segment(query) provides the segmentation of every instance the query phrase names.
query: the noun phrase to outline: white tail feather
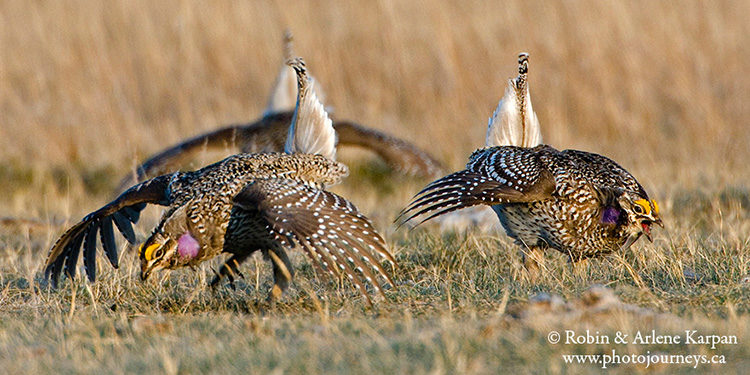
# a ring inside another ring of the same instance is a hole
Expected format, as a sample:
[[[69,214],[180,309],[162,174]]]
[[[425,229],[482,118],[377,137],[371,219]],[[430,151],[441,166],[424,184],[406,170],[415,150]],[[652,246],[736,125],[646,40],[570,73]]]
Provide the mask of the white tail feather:
[[[542,139],[539,121],[532,107],[527,81],[528,63],[528,54],[522,52],[519,56],[519,74],[517,78],[510,80],[503,97],[489,120],[485,146],[489,147],[498,146],[508,146],[533,147],[542,143]]]
[[[315,84],[307,74],[304,62],[300,57],[287,62],[296,71],[298,90],[295,112],[289,130],[285,146],[285,152],[290,153],[318,154],[334,160],[336,151],[336,134],[331,121],[323,105],[316,94],[314,88]]]
[[[290,30],[286,30],[283,43],[284,53],[284,63],[276,79],[263,116],[267,116],[272,114],[289,111],[295,108],[297,97],[297,81],[295,71],[285,63],[293,58],[293,37]],[[324,101],[324,96],[322,90],[315,86],[316,94],[320,101]],[[311,81],[315,81],[314,77],[310,77]]]

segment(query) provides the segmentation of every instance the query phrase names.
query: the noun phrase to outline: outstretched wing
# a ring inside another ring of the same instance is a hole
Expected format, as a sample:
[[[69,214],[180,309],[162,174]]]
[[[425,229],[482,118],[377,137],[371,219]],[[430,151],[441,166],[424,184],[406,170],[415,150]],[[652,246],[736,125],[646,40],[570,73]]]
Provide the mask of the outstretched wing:
[[[356,146],[371,150],[384,160],[392,168],[406,174],[435,177],[445,172],[445,167],[431,155],[411,143],[377,130],[348,121],[335,121],[334,126],[339,138],[339,146]]]
[[[84,264],[89,280],[94,281],[96,276],[96,245],[98,233],[104,251],[113,267],[118,268],[118,258],[113,229],[115,225],[120,233],[133,245],[136,241],[135,234],[131,225],[138,221],[142,209],[149,203],[164,205],[168,204],[168,189],[172,174],[154,178],[132,187],[108,204],[86,216],[79,222],[66,231],[53,245],[48,256],[45,267],[45,277],[50,277],[55,288],[60,276],[63,272],[73,279],[76,274],[76,265],[83,246],[84,252]]]
[[[555,181],[551,172],[547,170],[537,154],[538,148],[533,149],[514,147],[495,147],[476,151],[467,165],[467,169],[454,173],[433,182],[416,194],[412,201],[399,215],[396,220],[401,225],[421,215],[430,215],[420,221],[418,225],[436,216],[463,208],[481,204],[488,205],[537,201],[549,198],[555,189]]]
[[[363,294],[369,300],[362,277],[372,284],[377,291],[382,293],[381,285],[377,278],[378,274],[383,276],[390,284],[395,286],[386,270],[378,259],[383,258],[395,265],[395,260],[386,247],[385,241],[374,229],[369,219],[360,213],[355,206],[344,198],[333,193],[311,187],[292,180],[262,180],[249,185],[233,199],[235,206],[250,211],[257,211],[269,222],[269,232],[286,247],[301,247],[309,256],[318,270],[324,270],[333,275],[343,272]]]

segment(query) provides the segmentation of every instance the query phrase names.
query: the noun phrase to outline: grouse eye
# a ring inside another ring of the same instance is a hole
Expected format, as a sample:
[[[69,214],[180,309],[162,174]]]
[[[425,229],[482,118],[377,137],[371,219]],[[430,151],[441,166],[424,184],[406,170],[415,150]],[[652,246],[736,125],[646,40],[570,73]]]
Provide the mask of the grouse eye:
[[[636,204],[634,207],[634,209],[635,213],[639,214],[643,214],[644,212],[644,208],[641,206]]]
[[[154,253],[153,259],[161,258],[163,254],[164,251],[163,248],[158,248]]]

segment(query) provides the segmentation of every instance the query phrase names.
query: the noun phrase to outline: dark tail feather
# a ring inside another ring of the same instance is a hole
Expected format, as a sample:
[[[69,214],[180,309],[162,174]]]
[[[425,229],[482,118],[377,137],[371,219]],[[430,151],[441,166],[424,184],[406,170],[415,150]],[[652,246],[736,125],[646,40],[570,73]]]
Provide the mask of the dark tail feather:
[[[57,287],[60,275],[62,272],[65,261],[69,256],[71,250],[70,243],[76,241],[77,237],[81,235],[85,229],[87,223],[81,222],[67,230],[55,243],[52,250],[48,256],[45,267],[45,278],[50,278],[53,287]],[[73,251],[77,251],[77,249],[73,249]]]
[[[96,251],[97,233],[99,226],[97,223],[94,223],[87,233],[84,243],[84,263],[85,271],[88,277],[89,281],[93,282],[96,278]]]
[[[118,268],[118,262],[117,249],[114,234],[112,219],[106,217],[102,219],[100,234],[103,249],[113,267]]]
[[[427,206],[419,206],[416,208],[422,208],[417,212],[412,214],[402,222],[405,223],[425,214],[432,213],[432,214],[425,218],[419,221],[416,225],[417,226],[437,216],[453,211],[463,208],[468,207],[463,205],[461,200],[457,199],[452,199],[439,202],[433,205]]]
[[[76,266],[80,253],[78,249],[81,245],[85,237],[85,233],[80,233],[70,244],[70,250],[67,250],[68,253],[65,258],[64,272],[66,273],[71,280],[75,278],[77,270]]]
[[[118,211],[111,215],[118,229],[129,243],[132,245],[136,244],[136,236],[130,221],[127,217]]]
[[[444,177],[433,182],[416,194],[410,203],[398,216],[395,220],[399,227],[420,216],[433,213],[415,225],[419,225],[437,216],[463,208],[481,204],[491,205],[504,202],[503,195],[507,198],[522,194],[478,173],[467,170],[463,170]]]

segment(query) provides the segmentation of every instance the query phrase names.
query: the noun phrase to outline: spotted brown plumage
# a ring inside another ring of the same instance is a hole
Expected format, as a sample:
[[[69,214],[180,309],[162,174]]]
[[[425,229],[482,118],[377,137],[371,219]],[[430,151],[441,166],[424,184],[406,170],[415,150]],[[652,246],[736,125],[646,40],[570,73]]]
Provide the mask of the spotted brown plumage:
[[[115,245],[113,223],[131,244],[136,242],[131,224],[138,222],[138,213],[149,203],[168,207],[151,236],[141,248],[147,249],[156,244],[164,252],[162,259],[170,259],[165,263],[153,263],[141,252],[142,278],[159,268],[173,269],[197,265],[225,252],[232,256],[220,270],[214,282],[236,270],[236,265],[256,251],[273,252],[284,264],[273,263],[275,280],[274,293],[278,294],[286,288],[292,273],[285,251],[297,247],[307,252],[317,269],[333,275],[345,274],[365,294],[363,277],[380,291],[379,275],[391,282],[387,271],[379,262],[381,258],[393,261],[382,238],[375,232],[370,221],[359,212],[354,205],[338,195],[322,190],[322,185],[336,182],[346,174],[346,166],[317,155],[262,154],[238,154],[194,172],[179,172],[154,178],[132,187],[115,200],[89,215],[63,234],[51,249],[44,272],[56,285],[60,275],[75,276],[78,257],[83,247],[86,273],[92,282],[96,276],[95,256],[98,236],[111,265],[117,267],[118,253]],[[176,239],[188,232],[201,246],[195,257],[179,257]],[[290,277],[284,278],[284,267]]]
[[[75,277],[78,258],[83,248],[85,268],[90,280],[95,280],[97,237],[112,266],[117,267],[118,254],[114,236],[114,226],[132,245],[137,241],[132,225],[138,221],[140,211],[149,203],[167,207],[152,233],[140,247],[141,277],[145,279],[156,270],[195,266],[218,255],[228,253],[229,257],[210,284],[215,285],[225,277],[233,278],[242,262],[257,251],[264,253],[273,263],[274,284],[269,297],[277,299],[287,288],[295,273],[285,251],[299,248],[309,255],[315,268],[325,274],[348,277],[370,303],[366,288],[367,282],[382,294],[381,278],[393,284],[382,260],[396,264],[383,239],[373,228],[371,222],[344,198],[324,190],[325,185],[338,183],[348,172],[346,166],[322,155],[335,156],[331,122],[315,97],[304,90],[311,87],[303,61],[298,59],[289,62],[294,66],[300,81],[299,108],[287,138],[295,140],[294,154],[272,153],[238,154],[196,171],[175,173],[159,176],[131,187],[113,201],[87,216],[62,235],[52,248],[45,267],[45,274],[56,285],[62,273]]]
[[[613,161],[601,155],[575,150],[557,150],[545,144],[532,148],[501,146],[477,150],[471,156],[465,170],[453,173],[430,184],[418,193],[397,219],[402,224],[416,218],[426,216],[422,221],[462,208],[482,204],[493,208],[506,232],[519,245],[532,251],[553,248],[568,255],[573,262],[627,248],[643,234],[650,238],[651,224],[661,224],[656,203],[650,199],[643,188],[630,173]]]

